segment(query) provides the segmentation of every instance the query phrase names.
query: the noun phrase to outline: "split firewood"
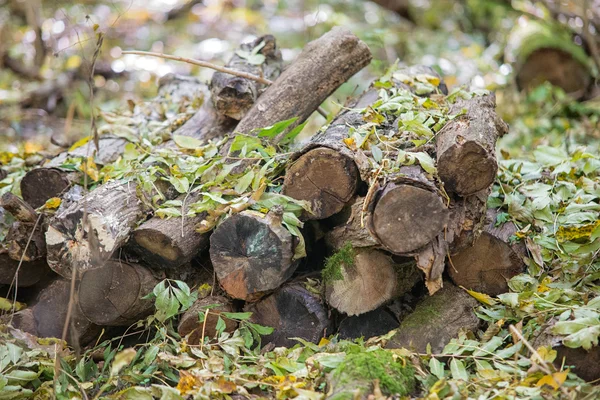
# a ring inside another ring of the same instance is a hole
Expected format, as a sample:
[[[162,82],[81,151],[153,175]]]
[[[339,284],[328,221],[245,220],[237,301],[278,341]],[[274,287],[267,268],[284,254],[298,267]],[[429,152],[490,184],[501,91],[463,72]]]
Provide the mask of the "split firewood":
[[[117,260],[110,260],[101,267],[89,269],[84,271],[78,284],[78,299],[81,311],[85,317],[94,323],[104,326],[112,326],[129,325],[142,319],[151,313],[154,308],[153,300],[142,298],[152,292],[158,281],[149,270],[139,265]]]
[[[396,333],[387,344],[386,348],[408,348],[420,353],[426,353],[430,343],[432,353],[441,353],[445,346],[452,338],[456,338],[461,330],[470,331],[477,331],[480,321],[473,311],[478,304],[476,300],[461,289],[449,282],[444,282],[444,287],[433,295],[425,297],[416,307],[414,311],[402,321]]]
[[[325,288],[325,298],[328,304],[339,311],[350,316],[363,314],[376,309],[394,298],[398,297],[407,292],[420,280],[420,274],[414,263],[406,260],[399,262],[394,261],[390,255],[380,250],[368,248],[354,248],[348,243],[328,259],[323,274],[323,281]]]
[[[237,126],[236,131],[247,134],[256,129],[263,128],[294,117],[298,118],[290,129],[304,122],[336,89],[368,64],[371,60],[372,56],[366,44],[359,39],[346,28],[336,27],[323,36],[307,44],[300,55],[283,72],[256,102]]]
[[[242,119],[254,104],[266,85],[256,81],[218,71],[213,74],[210,86],[212,102],[217,113],[238,120]],[[242,44],[233,56],[226,66],[231,69],[262,77],[268,80],[275,80],[281,72],[282,64],[281,52],[277,47],[275,38],[271,35],[265,35],[249,43]]]
[[[468,289],[494,296],[509,291],[507,280],[525,271],[524,257],[526,256],[526,247],[523,241],[512,241],[515,234],[518,230],[514,223],[509,221],[497,226],[498,211],[489,209],[486,216],[486,223],[480,236],[476,239],[471,247],[466,247],[450,256],[450,260],[447,268],[450,276],[455,283]]]
[[[453,115],[458,115],[462,110],[466,110],[466,114],[449,121],[436,136],[436,148],[438,173],[443,182],[446,190],[462,196],[467,196],[488,188],[493,183],[498,168],[495,153],[496,140],[508,132],[508,125],[495,113],[495,95],[491,95],[477,96],[467,100],[458,99],[451,107],[449,112]]]
[[[129,182],[113,181],[98,187],[86,195],[80,200],[56,215],[49,224],[46,234],[47,252],[47,258],[49,266],[60,275],[68,279],[72,277],[72,269],[77,268],[79,272],[96,267],[101,267],[113,254],[120,247],[128,240],[130,233],[135,226],[144,216],[146,208],[143,202],[137,197],[136,182]]]
[[[399,322],[392,313],[388,310],[386,306],[381,306],[374,310],[360,315],[346,317],[339,323],[338,332],[340,338],[353,340],[354,339],[362,338],[366,339],[387,334],[391,330],[398,328]]]
[[[11,321],[12,326],[41,338],[61,338],[66,320],[69,303],[71,296],[71,283],[67,280],[58,278],[42,290],[31,307],[14,314]],[[101,329],[89,321],[82,313],[76,301],[72,306],[70,321],[66,340],[72,346],[84,345],[96,339]]]
[[[298,265],[298,261],[294,259],[294,251],[296,242],[291,234],[282,224],[282,214],[275,208],[265,215],[254,211],[244,211],[228,218],[217,227],[210,238],[210,257],[220,285],[231,297],[248,301],[255,301],[282,285],[293,273]]]
[[[293,283],[282,287],[269,296],[256,303],[247,304],[244,310],[253,313],[250,319],[251,322],[274,328],[273,334],[263,336],[263,344],[271,343],[276,346],[291,347],[298,343],[291,338],[298,337],[317,344],[321,338],[326,337],[332,333],[333,327],[324,304],[319,295],[309,290],[300,283]]]
[[[235,321],[220,314],[223,312],[234,312],[231,303],[227,298],[220,296],[209,296],[202,299],[197,300],[183,315],[178,326],[178,332],[181,337],[187,336],[187,343],[191,345],[199,345],[202,341],[202,337],[214,338],[217,334],[217,325],[220,317],[225,324],[224,332],[232,333],[239,324]]]

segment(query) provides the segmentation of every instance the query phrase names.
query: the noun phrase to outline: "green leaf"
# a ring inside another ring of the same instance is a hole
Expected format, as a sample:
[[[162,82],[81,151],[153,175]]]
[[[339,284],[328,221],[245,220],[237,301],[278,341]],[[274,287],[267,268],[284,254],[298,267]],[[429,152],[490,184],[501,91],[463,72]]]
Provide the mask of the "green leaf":
[[[205,144],[203,142],[195,138],[189,136],[179,135],[173,135],[173,141],[180,147],[186,149],[196,149],[201,147]]]
[[[284,136],[280,142],[281,145],[286,145],[292,142],[301,132],[304,128],[308,122],[308,121],[305,122],[297,126],[289,132],[286,134]]]
[[[552,329],[553,334],[568,335],[573,334],[583,329],[590,327],[596,326],[600,326],[600,320],[597,318],[587,317],[582,318],[578,318],[573,320],[565,321],[560,321],[556,323]]]
[[[272,333],[273,333],[274,329],[272,327],[268,327],[257,324],[251,323],[248,322],[247,325],[253,330],[257,333],[261,335],[268,335]]]
[[[469,377],[464,365],[462,361],[455,358],[454,357],[450,363],[450,368],[453,379],[466,381],[467,382],[469,381]]]
[[[284,121],[281,121],[276,123],[271,126],[260,129],[257,134],[258,137],[263,137],[271,139],[275,137],[283,132],[299,118],[295,117]]]
[[[185,176],[178,178],[174,176],[170,176],[169,181],[173,186],[179,193],[187,193],[189,189],[190,185],[188,180]]]
[[[443,379],[445,375],[444,368],[444,364],[438,360],[436,358],[432,357],[429,362],[429,366],[431,373],[439,379]]]
[[[378,146],[374,145],[372,145],[371,148],[372,155],[374,159],[377,163],[380,163],[381,162],[383,158],[383,154],[381,150]]]
[[[219,316],[215,329],[219,335],[224,332],[225,328],[226,330],[226,325],[223,319]]]
[[[221,315],[226,316],[224,317],[228,318],[241,321],[247,320],[251,317],[252,313],[253,312],[222,312]]]
[[[241,194],[245,192],[251,184],[254,178],[255,174],[253,170],[250,170],[243,176],[239,179],[234,189],[236,193]]]
[[[237,134],[233,140],[230,149],[230,154],[241,150],[246,146],[246,151],[250,151],[263,148],[262,142],[259,138],[252,136]]]
[[[411,153],[419,162],[421,166],[427,173],[431,174],[435,174],[437,171],[434,160],[426,153],[422,152],[417,152],[419,153]]]
[[[573,348],[577,348],[581,347],[586,350],[590,350],[593,346],[597,346],[600,334],[600,325],[594,325],[596,326],[591,326],[581,329],[574,333],[568,336],[563,339],[563,344],[568,347]]]

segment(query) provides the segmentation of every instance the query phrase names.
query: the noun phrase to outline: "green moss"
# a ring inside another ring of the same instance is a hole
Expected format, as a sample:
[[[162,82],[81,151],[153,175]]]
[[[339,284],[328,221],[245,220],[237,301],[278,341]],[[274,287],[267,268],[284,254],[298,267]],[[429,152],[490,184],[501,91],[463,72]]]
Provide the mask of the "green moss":
[[[381,391],[387,396],[396,395],[405,396],[414,391],[416,383],[413,366],[406,360],[396,356],[389,350],[378,349],[373,351],[348,354],[345,360],[332,372],[332,379],[335,385],[334,391],[336,399],[344,399],[346,394],[353,393],[357,389],[365,394],[372,389],[372,383],[378,379]]]
[[[350,242],[346,242],[340,250],[328,258],[327,259],[322,274],[323,282],[328,283],[337,280],[343,279],[342,268],[352,267],[354,264],[354,257],[355,255],[354,250]]]
[[[444,308],[446,302],[450,300],[445,294],[446,292],[441,291],[432,296],[427,297],[414,309],[416,310],[403,320],[401,326],[403,328],[416,328],[429,326],[433,320],[440,315],[440,310]]]

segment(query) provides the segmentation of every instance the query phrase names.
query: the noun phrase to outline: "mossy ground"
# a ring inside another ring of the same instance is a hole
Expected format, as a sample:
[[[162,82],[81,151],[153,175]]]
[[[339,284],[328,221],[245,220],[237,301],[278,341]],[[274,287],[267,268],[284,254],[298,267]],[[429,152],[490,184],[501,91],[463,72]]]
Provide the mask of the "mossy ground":
[[[338,252],[327,258],[322,274],[323,282],[325,283],[329,283],[333,281],[343,279],[342,268],[352,267],[354,264],[354,259],[355,253],[351,243],[347,242]]]
[[[388,396],[395,395],[406,396],[415,390],[416,383],[414,369],[408,361],[388,351],[379,349],[373,351],[353,353],[348,355],[344,361],[332,373],[331,381],[334,386],[332,390],[335,394],[330,398],[337,400],[352,398],[357,389],[364,395],[372,392],[374,380],[378,380],[382,393]]]

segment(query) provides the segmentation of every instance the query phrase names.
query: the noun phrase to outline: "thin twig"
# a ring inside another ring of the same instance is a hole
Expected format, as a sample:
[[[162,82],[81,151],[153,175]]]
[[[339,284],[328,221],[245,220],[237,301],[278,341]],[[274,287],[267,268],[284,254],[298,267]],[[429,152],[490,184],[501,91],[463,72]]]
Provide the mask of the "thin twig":
[[[122,54],[125,55],[130,54],[135,55],[148,56],[178,61],[211,69],[221,72],[240,77],[258,82],[265,85],[270,85],[274,82],[262,77],[248,73],[225,67],[219,66],[215,64],[208,62],[180,56],[170,55],[162,53],[132,50],[130,51],[123,51]],[[322,116],[327,119],[328,115],[324,108],[318,107],[317,112]]]

